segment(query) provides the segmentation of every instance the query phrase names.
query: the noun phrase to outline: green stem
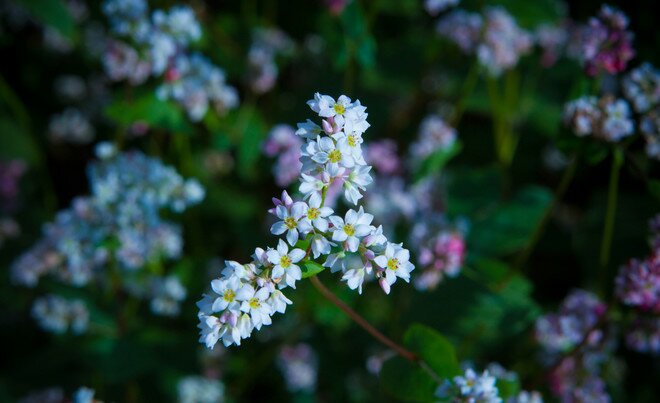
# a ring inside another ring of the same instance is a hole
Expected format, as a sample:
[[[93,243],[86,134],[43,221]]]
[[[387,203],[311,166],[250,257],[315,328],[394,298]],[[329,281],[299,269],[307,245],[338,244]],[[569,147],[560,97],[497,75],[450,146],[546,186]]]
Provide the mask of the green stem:
[[[469,97],[473,92],[476,85],[478,81],[479,75],[480,66],[479,62],[475,60],[471,67],[465,80],[462,87],[460,96],[456,104],[453,116],[451,120],[451,126],[456,127],[460,121],[465,110],[466,104]]]
[[[605,222],[601,246],[600,261],[601,266],[604,268],[608,265],[610,255],[615,219],[617,201],[618,187],[620,172],[621,167],[623,163],[623,153],[620,148],[615,148],[613,153],[608,192],[607,211],[606,209]]]
[[[540,240],[551,217],[553,212],[563,197],[573,179],[578,163],[578,156],[574,155],[568,167],[566,168],[558,186],[555,191],[553,199],[551,203],[546,209],[541,219],[537,225],[530,240],[516,262],[515,268],[519,270],[522,268],[529,258]]]

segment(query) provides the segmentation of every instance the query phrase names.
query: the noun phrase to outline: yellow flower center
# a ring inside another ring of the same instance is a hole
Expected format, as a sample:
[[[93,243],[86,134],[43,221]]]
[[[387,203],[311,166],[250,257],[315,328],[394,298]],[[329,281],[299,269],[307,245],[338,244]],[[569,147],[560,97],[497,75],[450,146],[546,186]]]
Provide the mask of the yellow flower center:
[[[253,309],[258,309],[261,305],[259,299],[255,298],[253,298],[249,300],[249,306]]]
[[[313,207],[312,207],[308,209],[307,215],[308,219],[313,220],[319,217],[320,213],[318,209]]]
[[[334,150],[332,150],[328,155],[328,159],[333,163],[338,163],[340,160],[341,162],[342,155],[340,151],[336,149]]]
[[[297,222],[295,218],[292,217],[288,217],[284,219],[284,222],[287,228],[291,230],[291,229],[295,229],[297,226]]]
[[[345,224],[343,228],[344,232],[349,236],[353,236],[355,233],[355,229],[353,225],[351,224]]]
[[[349,135],[347,139],[347,142],[350,147],[356,147],[357,145],[357,137],[353,135]]]
[[[281,266],[285,269],[286,269],[291,266],[292,262],[290,257],[287,255],[285,255],[281,257],[280,262],[280,266]]]
[[[227,289],[223,295],[223,299],[228,302],[233,302],[235,298],[236,295],[235,292],[231,289],[228,290]]]
[[[333,108],[336,113],[341,115],[344,114],[345,110],[345,107],[342,105],[338,103],[335,103],[333,107]]]
[[[394,258],[392,258],[388,260],[387,264],[387,268],[391,270],[395,271],[399,268],[399,264],[400,265],[398,260]]]

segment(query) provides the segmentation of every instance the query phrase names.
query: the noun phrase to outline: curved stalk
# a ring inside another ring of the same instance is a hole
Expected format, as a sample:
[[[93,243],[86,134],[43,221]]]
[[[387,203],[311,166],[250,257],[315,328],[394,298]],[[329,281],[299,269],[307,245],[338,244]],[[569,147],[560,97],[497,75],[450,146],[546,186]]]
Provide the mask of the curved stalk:
[[[600,259],[600,263],[603,268],[608,265],[610,255],[612,239],[613,235],[617,201],[618,187],[620,172],[623,162],[623,154],[621,150],[616,148],[613,153],[608,192],[608,198],[603,235],[601,246]]]

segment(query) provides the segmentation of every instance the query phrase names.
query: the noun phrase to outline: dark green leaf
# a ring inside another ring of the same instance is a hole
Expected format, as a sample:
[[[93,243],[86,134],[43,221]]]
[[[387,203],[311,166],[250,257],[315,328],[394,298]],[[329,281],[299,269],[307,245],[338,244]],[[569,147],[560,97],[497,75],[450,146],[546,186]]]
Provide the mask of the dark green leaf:
[[[413,324],[406,332],[404,339],[404,344],[412,351],[419,355],[439,377],[444,378],[452,377],[460,373],[460,367],[453,347],[449,341],[432,328],[419,324]]]
[[[64,2],[57,0],[19,0],[20,3],[39,21],[48,26],[55,28],[62,35],[71,40],[75,38],[76,32],[76,25],[71,15]]]
[[[315,262],[311,261],[308,261],[302,264],[302,278],[307,278],[315,275],[325,270],[325,267]]]
[[[448,148],[439,150],[428,157],[421,162],[414,176],[415,180],[419,180],[431,174],[437,173],[455,156],[459,154],[462,148],[461,142],[457,140]]]

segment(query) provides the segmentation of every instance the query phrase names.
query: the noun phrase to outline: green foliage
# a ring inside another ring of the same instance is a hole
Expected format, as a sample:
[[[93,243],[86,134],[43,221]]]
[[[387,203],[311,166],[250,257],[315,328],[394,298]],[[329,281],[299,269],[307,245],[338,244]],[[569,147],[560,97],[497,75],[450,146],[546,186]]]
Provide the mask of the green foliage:
[[[457,140],[449,147],[445,149],[441,149],[435,152],[423,160],[414,174],[415,180],[419,180],[430,175],[439,173],[446,164],[453,158],[460,153],[462,147],[461,142]]]
[[[304,279],[318,274],[324,270],[325,270],[325,267],[313,261],[307,261],[302,264],[302,273],[303,271],[302,278]]]
[[[137,122],[143,122],[149,124],[152,128],[165,130],[178,134],[184,134],[191,135],[194,131],[193,127],[189,122],[183,111],[172,102],[162,101],[157,98],[152,90],[144,94],[136,96],[133,100],[127,100],[123,98],[118,98],[107,107],[105,112],[108,117],[125,128]]]
[[[77,27],[68,9],[62,0],[18,0],[17,2],[22,5],[38,20],[46,25],[56,29],[62,35],[70,40],[76,39],[77,34]]]

